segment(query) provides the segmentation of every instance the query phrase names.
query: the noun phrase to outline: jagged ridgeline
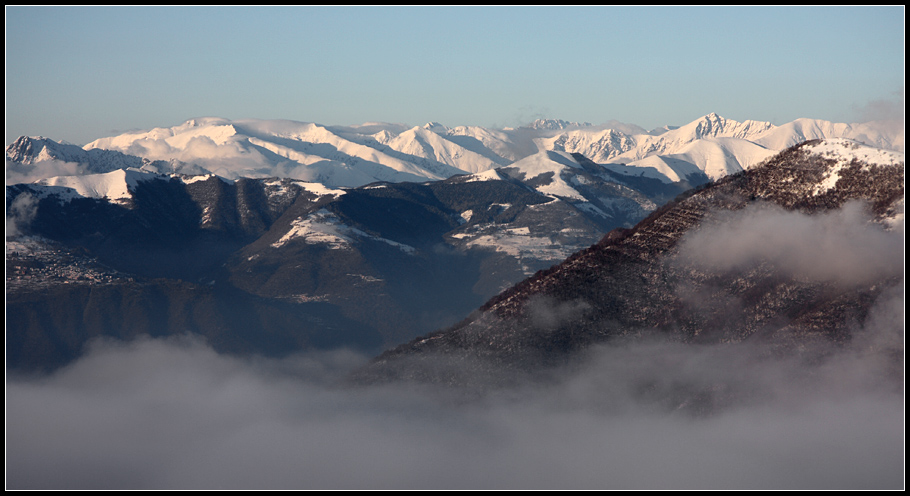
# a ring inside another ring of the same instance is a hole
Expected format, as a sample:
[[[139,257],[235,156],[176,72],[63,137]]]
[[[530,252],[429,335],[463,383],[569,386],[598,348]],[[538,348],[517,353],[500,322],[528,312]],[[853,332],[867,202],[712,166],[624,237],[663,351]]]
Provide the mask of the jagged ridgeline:
[[[600,242],[500,293],[459,324],[387,351],[356,375],[362,381],[405,379],[458,384],[482,384],[504,369],[523,373],[563,363],[592,345],[649,336],[691,344],[758,342],[776,354],[848,345],[866,324],[877,301],[889,292],[902,291],[904,166],[903,154],[871,148],[849,140],[814,140],[789,148],[757,167],[686,192],[661,207],[631,229],[617,229],[607,234]],[[902,340],[887,352],[900,364]]]

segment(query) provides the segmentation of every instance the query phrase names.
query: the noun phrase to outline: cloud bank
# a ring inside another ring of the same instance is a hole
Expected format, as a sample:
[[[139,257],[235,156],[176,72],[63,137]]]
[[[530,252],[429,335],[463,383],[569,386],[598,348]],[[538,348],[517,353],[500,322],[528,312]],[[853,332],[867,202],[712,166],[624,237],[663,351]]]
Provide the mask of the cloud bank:
[[[873,222],[861,202],[850,202],[840,209],[817,215],[808,215],[769,205],[753,205],[739,211],[725,211],[717,214],[696,231],[686,236],[679,245],[679,261],[692,264],[699,268],[714,271],[740,271],[761,263],[770,263],[783,275],[819,282],[831,282],[847,285],[867,284],[887,276],[903,274],[903,222],[895,229],[887,230],[881,225]]]
[[[128,344],[97,341],[84,358],[50,376],[7,379],[7,488],[130,489],[728,489],[756,488],[787,489],[901,488],[903,483],[903,398],[900,385],[881,380],[883,362],[877,354],[842,353],[810,371],[795,360],[768,360],[748,346],[688,346],[675,343],[647,342],[619,344],[594,350],[577,366],[560,372],[550,382],[496,392],[473,399],[410,383],[356,388],[342,386],[344,374],[365,362],[363,358],[347,351],[304,355],[282,360],[242,359],[219,355],[200,340],[171,338],[141,340]],[[723,406],[706,415],[694,415],[669,400],[679,391],[704,390],[731,392]]]

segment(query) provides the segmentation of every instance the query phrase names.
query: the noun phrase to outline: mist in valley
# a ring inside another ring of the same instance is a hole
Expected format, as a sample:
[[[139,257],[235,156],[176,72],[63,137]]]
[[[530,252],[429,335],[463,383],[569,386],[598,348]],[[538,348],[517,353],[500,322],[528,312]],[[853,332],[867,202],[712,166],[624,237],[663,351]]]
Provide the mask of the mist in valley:
[[[903,487],[903,370],[894,370],[894,325],[902,326],[903,286],[880,301],[869,326],[857,331],[862,347],[820,352],[808,361],[803,354],[774,358],[759,346],[742,344],[692,345],[655,340],[618,342],[592,349],[569,368],[556,370],[523,385],[474,393],[457,388],[411,383],[350,385],[345,378],[367,362],[367,357],[346,351],[301,354],[283,359],[242,358],[216,354],[206,343],[194,338],[143,339],[129,343],[96,340],[83,358],[49,376],[7,378],[7,488],[129,489],[625,489],[892,489]]]

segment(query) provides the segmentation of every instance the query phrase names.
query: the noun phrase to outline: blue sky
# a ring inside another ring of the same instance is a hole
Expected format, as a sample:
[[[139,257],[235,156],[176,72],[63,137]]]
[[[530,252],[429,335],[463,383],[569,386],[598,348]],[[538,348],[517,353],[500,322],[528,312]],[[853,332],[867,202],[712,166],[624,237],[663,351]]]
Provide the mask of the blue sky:
[[[647,127],[681,125],[712,111],[734,120],[756,119],[781,124],[803,116],[848,123],[862,120],[885,102],[904,102],[904,6],[888,7],[400,7],[6,7],[6,142],[22,135],[39,135],[80,144],[133,129],[174,126],[192,117],[288,119],[339,126],[377,120],[418,125],[433,120],[447,125],[516,126],[541,117],[601,123],[614,119]]]

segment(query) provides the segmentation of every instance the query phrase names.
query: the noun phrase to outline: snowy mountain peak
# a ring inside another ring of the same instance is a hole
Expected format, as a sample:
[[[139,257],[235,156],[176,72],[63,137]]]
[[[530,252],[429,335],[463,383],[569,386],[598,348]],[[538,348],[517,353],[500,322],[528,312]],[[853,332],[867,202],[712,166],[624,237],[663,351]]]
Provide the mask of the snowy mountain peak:
[[[427,130],[432,131],[438,134],[444,134],[450,131],[448,127],[438,122],[432,121],[423,125],[422,127]]]
[[[616,156],[632,149],[636,146],[635,138],[615,129],[610,128],[598,132],[582,129],[578,129],[559,134],[549,139],[544,139],[540,142],[547,150],[562,151],[573,153],[580,153],[586,157],[598,163],[608,163]]]
[[[692,139],[701,139],[709,137],[728,137],[745,139],[749,139],[776,127],[768,122],[749,120],[743,122],[739,122],[731,119],[727,119],[717,114],[712,112],[680,128],[680,130],[686,132]]]
[[[586,122],[582,123],[576,122],[571,122],[559,119],[537,119],[526,127],[537,130],[562,130],[572,128],[589,127],[593,124]]]
[[[17,140],[6,147],[7,160],[11,162],[29,164],[45,160],[59,160],[69,162],[79,162],[85,155],[85,151],[76,145],[60,143],[42,136],[30,137],[21,135]]]
[[[712,112],[694,121],[685,127],[694,127],[694,135],[700,138],[708,136],[716,136],[723,133],[727,123],[727,120],[717,114]],[[730,121],[731,124],[739,124],[734,121]]]

